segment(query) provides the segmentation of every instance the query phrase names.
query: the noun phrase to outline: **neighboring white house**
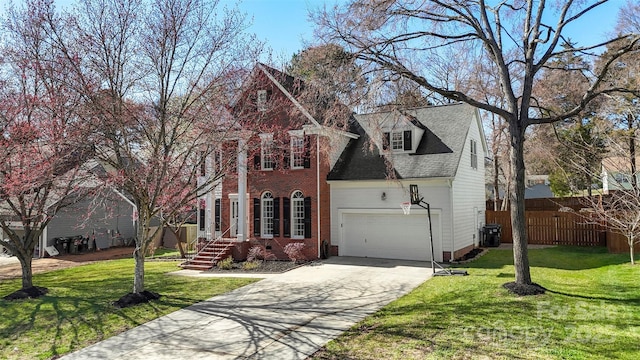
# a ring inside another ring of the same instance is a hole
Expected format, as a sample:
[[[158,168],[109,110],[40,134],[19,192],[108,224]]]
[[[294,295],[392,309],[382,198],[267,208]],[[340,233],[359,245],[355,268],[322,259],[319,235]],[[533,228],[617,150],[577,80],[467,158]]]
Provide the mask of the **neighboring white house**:
[[[331,195],[331,245],[338,248],[338,255],[416,260],[430,260],[429,232],[426,211],[413,204],[410,215],[403,215],[400,204],[409,201],[409,184],[417,184],[421,195],[431,208],[435,261],[449,261],[463,255],[478,245],[485,217],[485,159],[487,147],[478,109],[466,104],[451,105],[427,107],[360,115],[356,115],[352,131],[361,135],[349,143],[328,176]]]
[[[636,174],[632,174],[631,167],[631,160],[627,157],[609,157],[602,160],[602,170],[601,174],[603,193],[607,194],[612,190],[631,189],[631,181],[634,175],[638,183],[640,183],[640,179],[637,169]],[[636,163],[639,170],[640,168],[640,158],[636,158]]]

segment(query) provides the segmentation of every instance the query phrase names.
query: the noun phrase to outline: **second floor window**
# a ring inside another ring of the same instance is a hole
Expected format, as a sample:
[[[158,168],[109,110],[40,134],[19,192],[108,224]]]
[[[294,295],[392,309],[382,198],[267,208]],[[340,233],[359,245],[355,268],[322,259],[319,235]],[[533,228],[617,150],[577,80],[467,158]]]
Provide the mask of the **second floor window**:
[[[272,170],[274,167],[273,141],[272,136],[263,136],[261,142],[261,170]]]
[[[471,162],[471,166],[473,169],[477,169],[478,165],[477,146],[477,142],[471,138],[470,143]]]
[[[291,169],[299,169],[304,168],[305,160],[305,149],[304,138],[301,136],[295,136],[291,138]]]

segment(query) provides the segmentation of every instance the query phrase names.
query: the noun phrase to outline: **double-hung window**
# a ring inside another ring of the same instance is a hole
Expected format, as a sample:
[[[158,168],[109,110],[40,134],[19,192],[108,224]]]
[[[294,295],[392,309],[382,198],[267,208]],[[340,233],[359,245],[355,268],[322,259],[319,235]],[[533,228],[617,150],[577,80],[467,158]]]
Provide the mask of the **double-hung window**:
[[[394,150],[404,150],[403,133],[401,132],[391,132],[391,149]]]
[[[385,132],[384,135],[383,150],[391,150],[395,152],[408,151],[412,150],[412,130],[393,130],[395,131]]]
[[[274,167],[273,141],[273,136],[269,134],[261,135],[261,170],[272,170]]]
[[[305,146],[304,136],[291,136],[291,169],[300,169],[304,168]]]
[[[261,206],[262,212],[261,221],[262,227],[261,232],[261,236],[266,238],[273,237],[274,211],[274,200],[273,196],[271,192],[266,192],[262,195],[261,202]]]
[[[470,143],[471,165],[472,169],[477,169],[478,165],[477,145],[477,142],[471,138]]]

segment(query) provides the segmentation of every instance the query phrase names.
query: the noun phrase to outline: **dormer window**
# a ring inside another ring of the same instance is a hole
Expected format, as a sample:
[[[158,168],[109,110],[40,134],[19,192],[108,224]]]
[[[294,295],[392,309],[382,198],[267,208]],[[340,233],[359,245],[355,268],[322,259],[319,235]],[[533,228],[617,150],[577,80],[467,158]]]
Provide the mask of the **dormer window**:
[[[412,151],[412,130],[405,130],[403,131],[392,131],[384,133],[385,141],[383,145],[383,149],[386,150],[390,149],[395,152],[402,151]]]
[[[267,90],[258,90],[257,95],[257,107],[258,111],[265,112],[267,109]]]

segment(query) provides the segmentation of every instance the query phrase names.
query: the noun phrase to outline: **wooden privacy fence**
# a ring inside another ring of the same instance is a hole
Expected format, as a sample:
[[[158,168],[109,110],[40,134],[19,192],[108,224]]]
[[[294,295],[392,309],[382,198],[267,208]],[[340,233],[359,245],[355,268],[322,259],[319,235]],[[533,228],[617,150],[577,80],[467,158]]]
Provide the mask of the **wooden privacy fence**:
[[[552,245],[604,246],[607,245],[607,234],[606,227],[602,225],[590,223],[583,217],[578,214],[568,212],[546,211],[525,211],[525,220],[527,231],[529,244]],[[513,243],[510,216],[509,211],[492,211],[486,210],[486,224],[500,224],[502,227],[501,242],[506,243]]]

